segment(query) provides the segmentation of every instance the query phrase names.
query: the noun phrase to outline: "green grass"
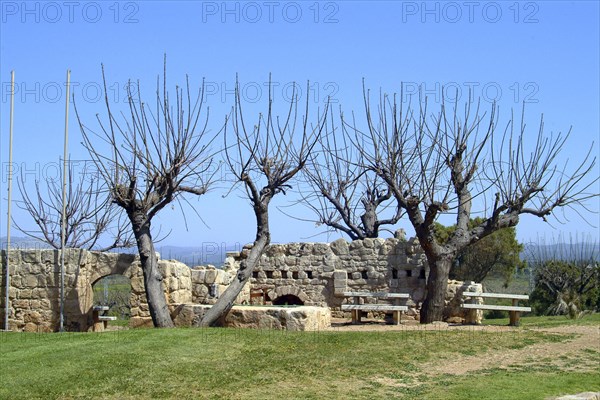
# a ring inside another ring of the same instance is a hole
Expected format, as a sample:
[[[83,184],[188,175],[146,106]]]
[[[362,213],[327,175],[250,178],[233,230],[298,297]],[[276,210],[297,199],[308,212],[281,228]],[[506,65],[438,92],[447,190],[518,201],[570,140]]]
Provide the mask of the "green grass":
[[[520,320],[522,327],[540,327],[547,328],[568,325],[600,325],[600,313],[596,313],[585,315],[579,319],[571,319],[566,316],[522,316]],[[506,318],[502,318],[500,319],[483,319],[483,325],[508,325],[510,319]]]
[[[166,330],[144,329],[99,333],[32,334],[20,333],[0,333],[0,398],[22,399],[41,398],[158,398],[255,399],[386,399],[390,398],[415,399],[460,399],[464,398],[507,399],[514,398],[541,399],[553,395],[600,389],[599,368],[592,372],[562,372],[554,368],[528,368],[522,366],[509,370],[489,370],[477,372],[470,376],[450,377],[445,375],[428,377],[422,369],[423,363],[439,363],[464,355],[485,356],[485,352],[509,349],[524,349],[531,344],[567,340],[568,336],[551,335],[522,329],[482,332],[473,330],[358,332],[291,332],[232,329],[180,329]],[[584,355],[597,361],[599,353],[589,352]]]

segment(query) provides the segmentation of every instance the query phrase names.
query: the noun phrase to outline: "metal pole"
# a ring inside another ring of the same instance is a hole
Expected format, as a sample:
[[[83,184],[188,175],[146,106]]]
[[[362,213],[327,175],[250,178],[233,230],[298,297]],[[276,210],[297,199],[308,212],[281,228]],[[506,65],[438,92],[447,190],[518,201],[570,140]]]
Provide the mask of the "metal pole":
[[[5,313],[4,330],[10,330],[9,321],[9,310],[10,312],[9,301],[10,275],[9,251],[11,246],[10,242],[11,240],[10,234],[11,220],[11,209],[12,187],[12,177],[13,171],[12,158],[13,136],[13,125],[14,103],[14,78],[15,74],[13,69],[11,72],[11,92],[10,115],[9,140],[9,152],[8,175],[8,194],[7,217],[7,239],[6,262],[6,277],[5,282],[6,286],[5,288],[6,292],[5,305]]]
[[[60,296],[60,325],[59,329],[62,333],[64,330],[64,296],[65,274],[64,258],[65,246],[66,224],[66,193],[67,179],[68,157],[68,118],[69,108],[70,86],[70,70],[67,70],[66,91],[65,122],[64,143],[63,166],[62,198],[61,232],[61,265]]]

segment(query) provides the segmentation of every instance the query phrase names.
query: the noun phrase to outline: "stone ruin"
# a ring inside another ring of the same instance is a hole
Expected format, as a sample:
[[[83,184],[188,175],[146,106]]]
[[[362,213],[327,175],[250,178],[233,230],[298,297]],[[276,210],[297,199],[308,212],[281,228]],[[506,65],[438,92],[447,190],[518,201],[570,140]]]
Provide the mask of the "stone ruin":
[[[265,251],[249,282],[236,300],[236,304],[286,305],[300,305],[308,307],[275,310],[271,308],[262,318],[258,316],[256,307],[236,308],[228,318],[230,326],[243,326],[246,320],[259,327],[296,330],[324,328],[329,322],[329,309],[333,316],[344,316],[339,307],[346,300],[340,295],[345,291],[383,291],[409,293],[407,318],[418,319],[418,312],[425,295],[425,284],[429,271],[426,259],[416,239],[406,240],[391,238],[358,240],[349,243],[342,239],[329,243],[295,243],[270,245]],[[130,305],[131,309],[130,327],[152,326],[144,290],[143,277],[138,256],[128,254],[104,253],[68,248],[65,252],[65,329],[72,331],[86,331],[93,328],[93,285],[103,277],[118,274],[129,278],[131,285]],[[58,330],[60,299],[60,252],[56,250],[10,250],[9,329],[16,331],[50,332]],[[196,325],[208,304],[214,304],[233,279],[242,259],[246,257],[249,247],[245,247],[241,252],[228,253],[222,269],[211,266],[189,267],[175,260],[159,260],[159,267],[164,277],[165,295],[176,325]],[[466,318],[460,307],[462,291],[481,291],[481,284],[450,282],[447,295],[447,305],[444,316],[452,322],[458,322]],[[0,316],[4,320],[5,282],[5,252],[2,252]],[[319,323],[307,322],[312,314],[317,316]]]

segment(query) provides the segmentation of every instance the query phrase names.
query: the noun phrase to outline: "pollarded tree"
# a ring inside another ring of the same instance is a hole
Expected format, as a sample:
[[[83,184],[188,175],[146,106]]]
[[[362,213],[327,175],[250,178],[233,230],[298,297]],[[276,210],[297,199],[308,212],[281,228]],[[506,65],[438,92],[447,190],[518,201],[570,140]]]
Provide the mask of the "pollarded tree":
[[[210,135],[207,127],[209,109],[205,110],[204,85],[193,95],[187,78],[185,90],[177,86],[173,100],[167,91],[166,57],[162,88],[157,84],[155,103],[153,107],[143,102],[139,82],[135,86],[135,96],[132,83],[128,84],[128,110],[119,118],[115,115],[109,102],[104,71],[102,67],[107,117],[105,122],[97,115],[101,132],[96,133],[82,122],[75,107],[85,146],[105,182],[113,202],[124,210],[129,220],[137,245],[143,272],[145,288],[150,312],[155,327],[170,327],[174,326],[168,310],[162,283],[163,277],[159,269],[151,227],[152,219],[167,205],[181,198],[183,194],[203,195],[208,191],[216,169],[212,168],[213,156],[211,145],[217,135]],[[108,148],[102,148],[103,144],[108,144]]]
[[[97,173],[87,166],[79,172],[79,179],[75,178],[74,166],[70,166],[67,176],[65,215],[65,246],[69,248],[85,248],[89,250],[107,251],[116,248],[130,247],[134,245],[130,229],[120,216],[118,208],[111,202],[111,198],[105,191]],[[29,213],[37,226],[36,230],[27,229],[13,220],[15,226],[26,235],[35,239],[45,242],[55,249],[61,249],[62,208],[63,210],[62,186],[60,181],[51,177],[46,178],[45,185],[41,187],[39,179],[35,181],[35,191],[32,195],[26,187],[25,179],[21,176],[18,181],[18,186],[22,199],[17,205]],[[62,177],[62,165],[59,170]]]
[[[527,146],[532,136],[526,132],[523,114],[520,125],[512,118],[505,127],[499,127],[497,119],[497,107],[493,105],[489,114],[481,111],[479,103],[468,102],[461,111],[457,103],[448,107],[443,102],[436,113],[429,114],[427,99],[419,99],[417,109],[386,95],[380,98],[378,115],[373,115],[368,91],[364,90],[364,101],[366,113],[366,130],[354,125],[354,140],[365,161],[364,168],[372,170],[388,184],[400,207],[405,210],[428,260],[430,272],[427,282],[427,294],[421,310],[421,323],[428,323],[442,319],[448,279],[452,262],[464,248],[501,229],[517,225],[521,216],[527,214],[545,219],[557,209],[565,207],[585,207],[586,200],[599,195],[589,192],[598,178],[594,173],[596,158],[590,156],[592,148],[572,169],[557,163],[569,135],[546,136],[543,132],[543,119],[532,147]],[[435,238],[435,223],[440,214],[454,215],[456,228],[447,242],[443,245]],[[469,228],[469,220],[478,214],[484,219],[479,225]],[[472,211],[476,200],[478,212]]]
[[[398,207],[389,187],[373,170],[363,169],[364,161],[361,152],[356,150],[348,140],[343,114],[340,113],[340,129],[337,133],[333,121],[333,115],[330,119],[328,134],[321,137],[315,150],[311,153],[310,160],[303,172],[310,189],[306,191],[300,202],[310,209],[316,217],[312,222],[346,234],[352,240],[379,237],[382,227],[396,224],[402,216],[402,208]],[[380,215],[387,210],[389,215],[385,218]]]
[[[309,105],[307,97],[304,115],[298,120],[298,98],[294,92],[286,115],[281,119],[273,115],[272,88],[269,84],[269,95],[266,115],[259,114],[257,123],[250,130],[243,116],[239,82],[236,81],[235,104],[230,116],[226,118],[225,129],[225,147],[226,161],[236,181],[234,185],[241,185],[252,207],[256,221],[256,236],[246,258],[241,261],[237,275],[216,303],[205,313],[200,326],[215,326],[230,311],[234,301],[250,278],[254,269],[265,249],[269,245],[271,238],[269,222],[269,207],[272,200],[278,194],[286,194],[286,190],[291,189],[290,183],[304,167],[325,126],[328,106],[313,124],[309,123]],[[234,141],[227,139],[230,134]]]

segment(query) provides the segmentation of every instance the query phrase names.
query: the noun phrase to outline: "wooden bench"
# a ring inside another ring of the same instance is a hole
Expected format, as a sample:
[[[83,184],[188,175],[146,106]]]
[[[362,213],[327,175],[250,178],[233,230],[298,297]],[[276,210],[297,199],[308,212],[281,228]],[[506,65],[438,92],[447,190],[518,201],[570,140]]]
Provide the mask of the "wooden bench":
[[[471,299],[471,303],[463,303],[462,308],[473,310],[492,310],[509,311],[509,326],[519,326],[520,312],[531,312],[531,307],[518,306],[518,300],[530,300],[528,295],[493,293],[464,292],[463,297]],[[501,305],[479,304],[473,302],[478,298],[484,299],[484,298],[507,299],[512,300],[512,305],[510,306]]]
[[[105,313],[111,308],[108,306],[93,306],[93,316],[94,326],[93,328],[95,332],[104,331],[107,327],[109,321],[113,321],[117,320],[117,317],[105,315]]]
[[[408,311],[408,307],[404,305],[399,305],[400,299],[408,299],[410,294],[400,293],[372,292],[344,292],[343,297],[353,298],[353,304],[343,304],[341,307],[342,311],[351,311],[353,324],[357,324],[361,323],[362,311],[391,311],[393,314],[393,319],[395,324],[401,324],[401,311]],[[369,297],[379,299],[394,299],[396,304],[360,304],[360,297],[364,298]]]

